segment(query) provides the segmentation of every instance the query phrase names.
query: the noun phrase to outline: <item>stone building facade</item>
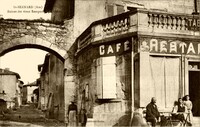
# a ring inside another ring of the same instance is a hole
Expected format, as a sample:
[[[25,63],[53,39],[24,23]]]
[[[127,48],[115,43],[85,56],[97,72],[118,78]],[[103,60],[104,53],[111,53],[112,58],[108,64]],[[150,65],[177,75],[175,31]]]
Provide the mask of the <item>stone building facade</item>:
[[[21,106],[22,104],[22,99],[23,95],[22,90],[24,82],[20,80],[18,80],[17,85],[19,87],[16,87],[16,93],[17,99],[16,106]]]
[[[125,39],[120,39],[116,41],[112,41],[108,43],[98,44],[95,46],[89,46],[81,50],[76,54],[75,58],[77,61],[77,76],[76,80],[77,100],[79,111],[82,109],[86,109],[88,118],[92,118],[95,122],[95,126],[103,126],[110,125],[110,121],[117,121],[123,116],[130,115],[131,109],[131,58],[130,60],[131,54],[131,38],[123,38]],[[98,49],[99,46],[102,49]],[[112,125],[117,124],[116,122]],[[101,50],[101,53],[98,51]]]
[[[65,92],[65,105],[67,106],[71,97],[75,96],[79,111],[86,108],[89,117],[93,120],[94,125],[106,126],[111,125],[121,125],[120,121],[126,116],[130,116],[131,112],[144,108],[149,102],[151,97],[154,96],[158,98],[159,111],[167,110],[171,110],[173,103],[177,98],[188,94],[192,94],[194,89],[198,87],[194,85],[188,85],[198,83],[191,78],[196,76],[190,76],[190,71],[193,67],[198,71],[198,62],[199,58],[198,53],[199,29],[198,16],[199,0],[173,0],[160,2],[159,0],[155,0],[151,1],[147,0],[121,0],[115,1],[111,0],[91,1],[85,1],[75,0],[74,9],[74,15],[70,20],[64,19],[66,22],[70,21],[73,26],[73,36],[76,40],[68,52],[65,62],[66,73],[65,82],[65,90],[70,92]],[[199,98],[194,96],[198,96],[193,94],[190,99]],[[56,0],[60,2],[61,4],[63,0]],[[57,3],[56,8],[59,8]],[[51,14],[56,17],[57,15]],[[168,63],[173,63],[172,65]],[[169,68],[174,68],[173,70]]]
[[[158,1],[137,1],[131,0],[128,2],[123,1],[113,2],[109,1],[104,5],[113,6],[111,10],[112,14],[118,10],[118,5],[123,6],[124,12],[120,14],[106,18],[106,16],[102,19],[94,22],[86,28],[84,32],[78,37],[72,47],[74,54],[76,90],[77,102],[79,110],[86,109],[89,117],[93,119],[94,126],[102,126],[125,125],[130,124],[128,122],[121,124],[123,117],[129,122],[131,112],[138,111],[146,106],[150,101],[152,97],[156,97],[159,111],[171,111],[174,103],[179,97],[189,94],[194,105],[193,112],[197,116],[199,111],[197,102],[199,98],[198,95],[200,89],[198,88],[199,81],[197,80],[199,68],[199,24],[198,26],[199,19],[195,11],[194,1],[187,1],[183,0],[175,1],[167,1],[159,4]],[[104,9],[104,14],[107,12]],[[111,12],[107,11],[108,15]]]
[[[40,109],[45,111],[46,113],[46,117],[49,118],[56,119],[62,121],[64,121],[64,80],[63,71],[64,65],[62,61],[55,56],[51,54],[47,54],[45,57],[44,63],[43,64],[38,66],[38,68],[40,72],[39,88],[39,100],[38,105]]]
[[[18,98],[17,94],[18,84],[20,77],[21,76],[17,73],[11,71],[7,69],[0,69],[0,99],[4,100],[5,103],[6,101],[6,108],[11,108],[11,109],[17,106],[20,106],[16,104],[18,103],[17,102],[19,98]]]
[[[23,97],[23,102],[24,104],[29,103],[37,103],[37,98],[36,100],[37,96],[38,95],[34,94],[34,90],[38,89],[38,86],[37,81],[34,81],[34,82],[23,85],[22,89],[23,93],[22,91]]]

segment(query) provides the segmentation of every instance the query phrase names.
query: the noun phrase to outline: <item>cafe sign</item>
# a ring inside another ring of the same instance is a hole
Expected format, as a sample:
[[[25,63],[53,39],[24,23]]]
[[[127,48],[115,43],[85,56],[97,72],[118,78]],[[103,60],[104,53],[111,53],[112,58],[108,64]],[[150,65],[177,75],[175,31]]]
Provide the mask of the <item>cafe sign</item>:
[[[98,46],[98,55],[101,56],[112,56],[121,54],[125,52],[131,51],[131,39],[126,39],[128,40],[122,40],[117,42],[107,43],[102,44]]]
[[[151,39],[149,40],[150,39],[141,41],[140,46],[140,51],[147,51],[151,53],[159,53],[176,54],[182,54],[199,55],[200,53],[200,41],[199,43],[197,42],[184,42],[176,40],[169,40],[155,39]]]

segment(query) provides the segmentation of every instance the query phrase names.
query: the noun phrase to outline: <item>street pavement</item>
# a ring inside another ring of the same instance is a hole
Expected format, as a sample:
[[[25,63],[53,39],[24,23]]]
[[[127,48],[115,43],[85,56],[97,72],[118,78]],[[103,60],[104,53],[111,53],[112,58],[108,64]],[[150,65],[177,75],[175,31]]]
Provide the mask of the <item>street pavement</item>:
[[[9,121],[0,121],[0,126],[3,127],[1,126],[10,127],[18,127],[16,126],[22,127],[26,127],[24,126],[29,127],[44,127],[44,126],[32,124],[30,123],[17,122]]]
[[[36,108],[35,105],[31,104],[27,104],[27,105],[20,106],[22,107],[18,109],[5,114],[4,116],[0,116],[0,127],[3,126],[19,126],[42,127],[57,126],[61,127],[66,125],[65,124],[57,120],[53,119],[49,119],[45,118],[45,116],[44,112],[41,111]]]

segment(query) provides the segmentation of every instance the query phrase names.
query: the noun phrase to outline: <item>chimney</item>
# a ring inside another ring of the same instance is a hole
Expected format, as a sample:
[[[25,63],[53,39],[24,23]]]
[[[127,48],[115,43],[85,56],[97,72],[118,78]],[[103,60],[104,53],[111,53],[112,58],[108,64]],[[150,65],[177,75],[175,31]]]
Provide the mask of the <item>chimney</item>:
[[[10,71],[10,69],[9,68],[5,68],[6,71]]]

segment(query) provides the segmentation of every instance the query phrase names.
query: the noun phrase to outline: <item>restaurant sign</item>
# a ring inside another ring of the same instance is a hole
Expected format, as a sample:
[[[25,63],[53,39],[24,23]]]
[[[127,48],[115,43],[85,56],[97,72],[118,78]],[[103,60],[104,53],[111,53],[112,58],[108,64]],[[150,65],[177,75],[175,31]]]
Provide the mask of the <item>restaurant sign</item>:
[[[199,43],[197,42],[184,42],[176,40],[169,40],[155,39],[151,39],[149,40],[150,39],[141,41],[140,46],[140,50],[143,51],[147,51],[151,53],[159,53],[176,54],[182,54],[199,55],[200,53],[200,41]]]

